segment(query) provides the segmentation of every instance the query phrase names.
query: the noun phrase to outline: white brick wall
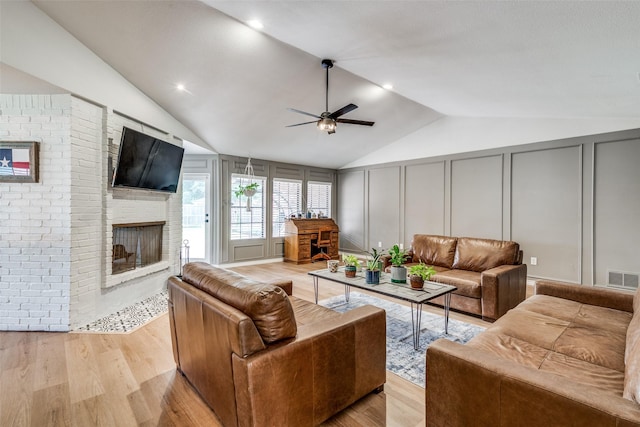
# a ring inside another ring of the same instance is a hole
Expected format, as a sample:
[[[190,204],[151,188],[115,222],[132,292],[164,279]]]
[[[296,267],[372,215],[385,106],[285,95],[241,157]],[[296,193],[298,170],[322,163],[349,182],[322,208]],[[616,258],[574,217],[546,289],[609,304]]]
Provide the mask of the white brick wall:
[[[0,95],[0,140],[34,140],[40,142],[40,182],[33,184],[0,183],[0,330],[28,330],[65,331],[83,325],[149,296],[165,287],[167,277],[179,271],[179,249],[181,238],[181,191],[176,195],[110,188],[109,155],[115,164],[123,124],[172,142],[169,136],[104,108],[68,95]],[[162,264],[111,277],[112,223],[145,221],[166,221]],[[114,140],[110,151],[109,138]]]
[[[75,327],[84,320],[91,321],[100,304],[100,289],[104,279],[103,255],[106,251],[103,238],[104,207],[103,172],[103,108],[73,97],[72,102],[71,131],[71,224],[71,255],[72,259],[71,272],[71,327]]]
[[[38,183],[0,183],[0,330],[26,330],[65,331],[69,329],[71,245],[70,194],[70,129],[71,95],[0,95],[0,141],[36,141],[40,143],[40,178]]]

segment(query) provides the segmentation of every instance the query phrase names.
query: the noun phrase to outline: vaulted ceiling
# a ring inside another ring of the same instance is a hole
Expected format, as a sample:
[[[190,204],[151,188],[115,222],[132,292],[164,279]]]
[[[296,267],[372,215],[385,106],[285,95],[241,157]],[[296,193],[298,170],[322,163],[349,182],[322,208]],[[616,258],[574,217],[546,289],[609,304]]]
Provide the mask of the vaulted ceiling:
[[[190,1],[33,1],[39,8],[219,153],[336,168],[433,124],[444,117],[515,118],[584,118],[589,119],[640,118],[640,2],[526,1]],[[317,130],[313,124],[290,128],[284,126],[313,119],[290,111],[288,107],[319,114],[325,110],[325,73],[320,64],[322,57],[336,60],[330,75],[329,111],[353,102],[359,106],[344,118],[376,121],[372,128],[341,123],[333,136]],[[263,21],[264,29],[255,31],[244,23],[251,18]],[[385,83],[393,84],[391,91],[380,88]],[[177,91],[176,84],[184,84],[186,91]]]

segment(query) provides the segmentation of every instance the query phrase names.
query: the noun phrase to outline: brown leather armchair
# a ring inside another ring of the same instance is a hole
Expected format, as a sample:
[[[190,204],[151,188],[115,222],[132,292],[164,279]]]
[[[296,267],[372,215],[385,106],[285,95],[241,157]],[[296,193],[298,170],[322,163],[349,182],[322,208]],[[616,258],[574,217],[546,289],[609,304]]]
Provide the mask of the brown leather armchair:
[[[320,423],[372,391],[381,391],[386,378],[386,327],[384,310],[367,305],[341,314],[292,296],[292,281],[261,283],[232,272],[202,263],[189,263],[184,267],[182,278],[171,277],[168,284],[170,322],[174,356],[178,369],[213,410],[225,426],[312,426]]]

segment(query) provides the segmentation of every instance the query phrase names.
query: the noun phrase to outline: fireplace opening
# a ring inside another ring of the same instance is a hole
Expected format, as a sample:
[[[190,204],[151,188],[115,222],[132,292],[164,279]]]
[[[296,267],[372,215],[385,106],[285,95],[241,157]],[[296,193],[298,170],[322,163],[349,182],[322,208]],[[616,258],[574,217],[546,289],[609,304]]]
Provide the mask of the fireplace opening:
[[[153,264],[162,261],[162,240],[163,228],[165,221],[159,222],[152,222],[129,224],[114,224],[112,227],[113,237],[112,260],[112,274],[116,274]]]

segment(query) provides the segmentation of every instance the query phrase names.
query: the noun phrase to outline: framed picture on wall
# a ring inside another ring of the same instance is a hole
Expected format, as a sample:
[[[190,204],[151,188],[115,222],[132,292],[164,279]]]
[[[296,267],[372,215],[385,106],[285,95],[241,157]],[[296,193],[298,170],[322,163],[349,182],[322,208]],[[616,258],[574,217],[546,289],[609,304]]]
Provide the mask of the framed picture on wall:
[[[39,166],[38,162],[39,154],[39,147],[38,142],[22,142],[0,141],[0,182],[20,182],[33,183],[38,182],[38,174]]]

